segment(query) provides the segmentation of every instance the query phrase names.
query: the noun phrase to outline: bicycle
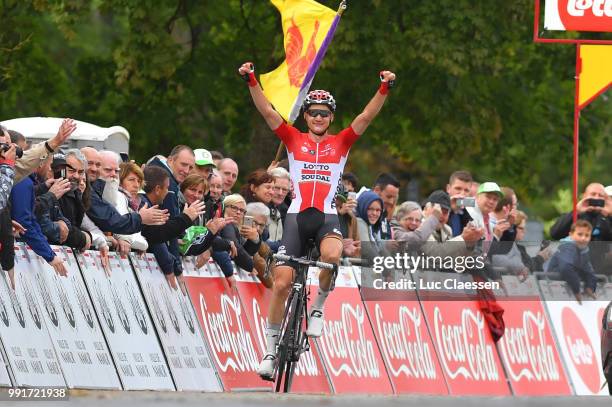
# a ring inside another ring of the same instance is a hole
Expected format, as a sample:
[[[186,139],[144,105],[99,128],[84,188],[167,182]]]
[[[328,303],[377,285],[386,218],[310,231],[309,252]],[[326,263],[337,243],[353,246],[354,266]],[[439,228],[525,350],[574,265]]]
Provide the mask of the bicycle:
[[[280,339],[276,350],[277,363],[272,379],[276,384],[275,392],[279,392],[282,386],[285,393],[290,391],[295,370],[295,366],[299,359],[301,354],[310,350],[310,346],[306,335],[307,321],[304,317],[307,313],[307,308],[310,291],[306,283],[309,267],[313,266],[334,271],[333,282],[338,269],[337,265],[313,260],[313,253],[316,247],[313,240],[309,240],[307,246],[307,255],[303,257],[296,257],[279,254],[273,255],[274,259],[286,262],[295,266],[296,275],[286,302],[285,310],[280,331]]]

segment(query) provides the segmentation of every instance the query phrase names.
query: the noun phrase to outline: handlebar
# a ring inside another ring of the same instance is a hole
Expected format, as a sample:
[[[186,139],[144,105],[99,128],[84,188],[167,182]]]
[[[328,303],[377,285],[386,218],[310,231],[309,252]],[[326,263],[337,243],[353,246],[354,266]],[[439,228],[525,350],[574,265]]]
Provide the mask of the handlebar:
[[[284,261],[301,265],[308,266],[312,266],[330,270],[335,270],[337,267],[337,265],[313,260],[307,260],[306,258],[289,256],[280,254],[273,254],[273,258],[277,260]]]

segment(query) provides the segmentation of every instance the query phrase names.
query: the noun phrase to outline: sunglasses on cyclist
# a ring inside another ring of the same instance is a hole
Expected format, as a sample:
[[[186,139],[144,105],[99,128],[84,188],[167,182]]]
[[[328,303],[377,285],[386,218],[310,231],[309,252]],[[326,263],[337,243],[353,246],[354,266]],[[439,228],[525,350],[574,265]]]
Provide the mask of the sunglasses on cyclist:
[[[314,109],[309,109],[308,111],[307,109],[307,114],[311,117],[315,118],[316,116],[320,116],[323,118],[327,118],[327,117],[331,116],[332,112],[328,110]]]

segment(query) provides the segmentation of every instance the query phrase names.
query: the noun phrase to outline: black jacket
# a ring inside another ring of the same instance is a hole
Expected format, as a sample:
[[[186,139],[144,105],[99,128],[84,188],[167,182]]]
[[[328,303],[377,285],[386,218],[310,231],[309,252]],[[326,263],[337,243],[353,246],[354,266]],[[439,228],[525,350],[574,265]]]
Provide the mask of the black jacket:
[[[240,235],[238,227],[233,224],[228,224],[218,233],[221,237],[227,240],[233,241],[239,254],[233,259],[237,266],[248,272],[252,271],[254,267],[253,257],[258,251],[261,244],[261,239],[256,243],[250,240],[244,238]]]

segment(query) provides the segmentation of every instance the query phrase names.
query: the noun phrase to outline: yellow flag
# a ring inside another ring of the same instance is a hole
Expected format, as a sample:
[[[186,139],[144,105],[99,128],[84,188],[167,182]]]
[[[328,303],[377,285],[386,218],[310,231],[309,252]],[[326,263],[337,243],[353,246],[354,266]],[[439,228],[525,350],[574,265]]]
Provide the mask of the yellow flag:
[[[271,0],[281,14],[286,59],[280,66],[273,71],[260,76],[260,80],[266,96],[285,120],[291,122],[290,117],[309,69],[313,63],[324,40],[328,34],[336,16],[336,12],[312,0]]]
[[[608,45],[580,45],[581,71],[579,77],[579,106],[581,110],[612,86],[612,46]]]

